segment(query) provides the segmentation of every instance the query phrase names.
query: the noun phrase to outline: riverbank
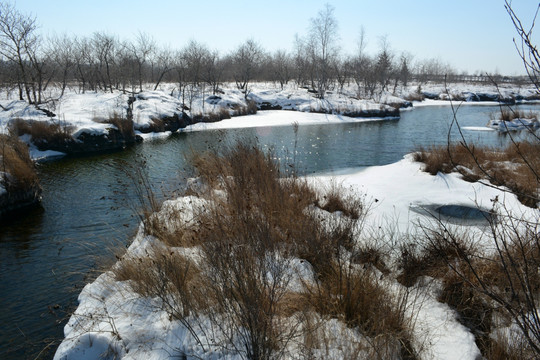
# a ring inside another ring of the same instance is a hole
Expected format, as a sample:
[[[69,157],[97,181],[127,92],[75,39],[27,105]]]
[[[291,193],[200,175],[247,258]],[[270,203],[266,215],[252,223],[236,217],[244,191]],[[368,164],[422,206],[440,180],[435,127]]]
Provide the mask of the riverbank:
[[[407,271],[399,265],[405,248],[412,252],[409,241],[419,242],[422,231],[445,220],[425,210],[453,205],[463,208],[503,211],[500,215],[517,216],[526,222],[539,220],[537,211],[523,206],[514,195],[488,185],[466,182],[456,173],[432,176],[422,171],[423,165],[406,156],[403,160],[389,165],[350,170],[344,174],[310,177],[308,181],[320,196],[338,184],[345,198],[351,196],[361,202],[359,218],[352,241],[341,254],[345,267],[359,272],[370,289],[366,307],[383,291],[380,304],[387,307],[383,318],[369,318],[377,313],[368,314],[368,323],[388,321],[390,314],[397,309],[390,304],[398,305],[406,325],[399,333],[387,332],[383,343],[377,342],[377,351],[383,350],[392,357],[402,354],[405,342],[418,359],[475,359],[481,356],[476,330],[460,323],[460,316],[452,303],[440,299],[448,279],[417,275],[409,279],[401,277]],[[224,188],[214,189],[202,179],[190,181],[189,195],[166,202],[152,222],[158,232],[150,232],[142,226],[127,252],[113,268],[85,287],[79,296],[79,306],[65,328],[65,339],[58,349],[54,359],[89,359],[108,354],[115,357],[165,359],[171,356],[242,358],[246,356],[241,325],[229,326],[227,314],[217,317],[210,311],[188,308],[187,292],[192,293],[187,286],[177,299],[174,290],[160,298],[155,296],[150,288],[141,291],[142,272],[127,272],[126,264],[151,264],[153,254],[181,257],[182,263],[196,269],[196,275],[186,277],[188,281],[200,279],[209,268],[205,240],[181,234],[205,234],[202,218],[215,207],[214,201],[226,201],[231,184],[222,184]],[[280,333],[291,337],[278,337],[272,348],[287,358],[318,356],[331,359],[340,359],[359,352],[369,357],[374,334],[366,331],[362,322],[354,326],[348,326],[347,315],[321,313],[319,308],[303,308],[300,316],[297,311],[278,312],[271,327],[280,326]],[[293,296],[298,306],[320,280],[316,258],[305,258],[293,253],[282,254],[278,245],[272,254],[262,258],[271,263],[268,267],[239,268],[252,278],[258,278],[258,271],[262,270],[262,283],[278,279],[274,286],[284,292],[283,300]],[[487,257],[492,247],[488,219],[481,223],[462,217],[463,211],[445,214],[461,225],[450,230],[463,229]],[[315,215],[330,227],[337,226],[342,230],[355,216],[340,207],[335,210],[328,206],[329,197],[323,196],[327,200],[310,205],[307,200],[304,211]],[[511,323],[499,323],[488,330],[495,337],[513,331]],[[269,221],[262,203],[248,203],[249,214],[253,214],[253,206],[261,211],[256,222]],[[317,331],[311,334],[304,317],[315,322]],[[391,339],[405,334],[406,341],[394,346]],[[282,231],[276,231],[282,242],[295,241],[283,236]],[[160,268],[165,278],[170,275],[171,267]],[[204,295],[210,303],[214,298],[209,292]],[[235,279],[240,282],[243,278],[240,272]],[[286,215],[288,208],[282,206],[281,211]],[[333,254],[323,260],[332,262]],[[173,303],[166,303],[165,299],[174,299]],[[228,261],[239,261],[234,257]]]
[[[384,92],[371,99],[358,99],[354,87],[346,87],[339,92],[329,91],[322,100],[307,89],[289,85],[282,88],[269,84],[254,84],[247,97],[232,84],[224,84],[216,94],[193,93],[188,96],[176,92],[174,84],[164,84],[159,90],[142,92],[132,95],[118,91],[78,93],[72,90],[59,97],[55,97],[55,89],[51,90],[48,101],[36,107],[8,97],[0,101],[0,133],[13,132],[35,149],[32,153],[41,159],[49,153],[52,158],[64,155],[78,155],[118,150],[155,136],[149,134],[199,130],[214,127],[207,124],[225,121],[228,125],[220,125],[216,128],[229,127],[236,122],[254,122],[253,126],[268,126],[276,124],[255,124],[261,117],[245,119],[240,116],[255,113],[259,110],[286,110],[304,113],[316,113],[329,115],[325,121],[350,122],[399,118],[400,110],[418,106],[449,104],[449,100],[464,101],[469,104],[482,104],[517,103],[537,100],[538,96],[533,88],[506,84],[498,87],[474,84],[449,84],[447,88],[439,84],[415,84],[397,89],[395,94]]]

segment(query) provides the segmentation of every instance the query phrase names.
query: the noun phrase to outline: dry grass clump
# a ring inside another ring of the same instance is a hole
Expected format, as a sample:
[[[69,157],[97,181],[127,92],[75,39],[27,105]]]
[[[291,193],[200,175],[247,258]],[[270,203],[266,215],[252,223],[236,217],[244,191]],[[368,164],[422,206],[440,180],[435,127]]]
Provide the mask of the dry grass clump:
[[[540,158],[540,142],[523,141],[515,144],[511,144],[502,150],[485,147],[466,146],[460,143],[448,146],[433,146],[429,148],[420,148],[415,152],[414,159],[425,164],[424,171],[436,176],[438,172],[448,173],[455,171],[459,172],[466,181],[476,181],[483,179],[490,181],[493,185],[506,187],[517,196],[522,203],[530,207],[536,207],[540,199],[539,190]]]
[[[523,119],[538,119],[538,116],[536,112],[532,111],[533,110],[526,112],[528,111],[512,108],[501,108],[500,113],[501,114],[497,117],[501,120],[506,121],[511,121],[518,118]]]
[[[350,264],[334,262],[332,267],[333,271],[308,289],[305,300],[317,313],[341,320],[350,328],[359,329],[361,333],[375,339],[386,340],[382,343],[378,343],[378,350],[387,353],[389,349],[395,349],[393,357],[399,354],[401,358],[415,358],[415,352],[411,344],[411,337],[408,320],[405,315],[404,303],[400,303],[378,280],[379,274],[359,266],[355,267]]]
[[[350,194],[346,195],[346,189],[333,182],[317,205],[322,209],[331,213],[340,212],[347,217],[357,220],[363,215],[364,208],[363,207],[362,199],[356,196]]]
[[[233,112],[233,116],[242,116],[256,114],[258,110],[257,104],[252,100],[248,100],[246,105],[236,105],[232,108]]]
[[[203,295],[199,293],[200,271],[193,261],[175,251],[163,248],[152,248],[148,257],[136,258],[124,258],[113,270],[117,280],[122,281],[130,280],[131,286],[135,292],[148,297],[158,297],[163,301],[167,311],[177,319],[182,319],[188,316],[190,312],[199,310],[204,306]]]
[[[134,131],[134,127],[133,120],[122,116],[115,112],[102,122],[109,124],[114,125],[123,137],[125,139],[133,139],[135,135]]]
[[[164,220],[146,215],[145,231],[170,245],[150,254],[148,258],[123,260],[115,271],[118,279],[131,281],[134,290],[145,296],[158,297],[173,316],[193,327],[185,317],[196,313],[209,319],[222,345],[250,359],[268,359],[282,356],[290,343],[303,336],[307,338],[318,335],[305,333],[318,330],[307,323],[311,312],[324,319],[336,319],[358,336],[369,338],[387,353],[398,354],[405,358],[415,358],[410,342],[410,333],[403,306],[379,282],[380,274],[371,263],[383,264],[382,258],[374,249],[357,247],[356,242],[365,208],[357,200],[340,193],[339,187],[333,187],[323,200],[307,182],[292,176],[284,178],[279,164],[253,144],[240,142],[223,150],[193,155],[191,159],[196,174],[205,186],[188,199],[201,202],[204,211],[194,212],[193,221],[188,224],[168,210],[161,209]],[[298,262],[308,264],[314,275],[296,282],[294,290],[289,286],[297,275],[294,269]],[[176,246],[189,247],[194,245],[198,255],[196,264],[179,255]],[[365,341],[363,352],[381,352]],[[327,203],[329,198],[334,205],[325,210],[318,204]],[[171,230],[168,221],[184,224]]]
[[[9,132],[16,136],[21,136],[25,134],[31,135],[32,141],[38,148],[42,149],[54,147],[60,148],[64,146],[65,144],[73,141],[71,134],[73,130],[73,127],[59,121],[58,122],[40,121],[28,121],[20,119],[15,119],[10,122]]]
[[[538,307],[540,291],[540,242],[538,224],[522,223],[514,218],[509,218],[503,226],[491,222],[489,232],[494,249],[488,254],[482,253],[476,248],[472,239],[463,232],[459,233],[441,223],[439,227],[425,231],[425,246],[413,256],[413,263],[405,256],[402,262],[417,265],[417,270],[412,266],[408,273],[404,270],[405,279],[412,283],[413,276],[426,275],[439,279],[442,285],[438,300],[446,303],[458,313],[458,320],[474,334],[479,348],[486,358],[502,358],[506,355],[514,353],[514,345],[519,343],[522,349],[518,352],[532,358],[539,354],[540,327],[538,313]],[[510,325],[514,324],[516,331],[494,335],[497,327]],[[514,338],[508,338],[513,333]]]
[[[420,92],[412,92],[403,98],[406,100],[409,101],[421,101],[425,100],[425,95]]]
[[[194,123],[200,122],[204,122],[208,123],[217,122],[226,119],[230,119],[231,115],[228,109],[224,108],[220,108],[218,112],[211,112],[206,114],[198,113],[192,115],[192,119]]]
[[[26,191],[37,187],[39,183],[35,166],[29,155],[28,148],[26,144],[19,140],[17,136],[0,134],[0,170],[3,174],[0,180],[5,188],[8,192],[21,191]]]
[[[192,114],[192,120],[194,123],[203,122],[209,123],[216,122],[238,116],[243,116],[247,115],[256,114],[258,110],[256,103],[253,101],[249,100],[246,105],[235,104],[230,111],[228,108],[221,108],[216,112],[204,113],[196,113]]]

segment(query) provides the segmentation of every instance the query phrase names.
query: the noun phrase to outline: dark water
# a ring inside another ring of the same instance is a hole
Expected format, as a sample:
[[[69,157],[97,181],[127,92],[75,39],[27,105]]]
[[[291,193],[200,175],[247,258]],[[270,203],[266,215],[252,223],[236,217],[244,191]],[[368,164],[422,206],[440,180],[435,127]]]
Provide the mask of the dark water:
[[[255,139],[266,148],[272,148],[285,163],[294,158],[300,170],[306,173],[325,172],[362,166],[387,164],[397,161],[420,145],[445,144],[452,115],[449,107],[427,107],[404,112],[400,121],[392,121],[316,126],[300,126],[297,139],[297,155],[293,156],[295,139],[292,126],[179,134],[165,140],[147,142],[119,153],[73,159],[67,159],[39,165],[43,194],[42,207],[0,222],[0,359],[51,358],[63,335],[63,329],[69,313],[76,305],[77,296],[84,285],[100,270],[113,262],[115,249],[125,247],[137,229],[138,219],[133,212],[136,202],[125,171],[131,172],[130,167],[114,165],[121,161],[135,165],[137,160],[146,159],[148,173],[157,190],[164,189],[165,193],[182,186],[187,167],[185,157],[190,151],[200,151],[238,138]],[[459,109],[458,118],[462,126],[484,126],[497,107],[467,106]],[[465,131],[467,140],[501,147],[509,138],[492,132]],[[458,133],[454,130],[452,138],[457,139]]]

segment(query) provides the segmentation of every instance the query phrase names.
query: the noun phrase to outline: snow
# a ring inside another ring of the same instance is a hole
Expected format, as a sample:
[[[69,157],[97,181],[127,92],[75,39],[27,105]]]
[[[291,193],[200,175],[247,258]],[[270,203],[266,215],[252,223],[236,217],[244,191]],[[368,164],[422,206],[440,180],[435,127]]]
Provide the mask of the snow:
[[[127,283],[115,281],[111,273],[107,272],[83,289],[79,297],[79,306],[65,328],[65,339],[56,352],[55,360],[90,359],[106,354],[125,359],[167,359],[180,349],[193,356],[203,358],[221,358],[238,359],[240,355],[226,352],[223,348],[210,347],[204,351],[196,344],[194,339],[178,321],[169,319],[165,312],[151,305],[154,299],[140,297],[131,291]],[[412,156],[408,155],[402,160],[394,164],[350,170],[346,173],[311,176],[308,180],[323,187],[335,181],[365,197],[372,204],[367,219],[368,225],[375,226],[395,221],[397,231],[402,234],[408,233],[414,223],[430,219],[424,212],[411,211],[411,207],[426,206],[436,204],[458,204],[491,209],[495,196],[511,211],[515,211],[525,216],[535,216],[535,211],[522,206],[515,196],[498,189],[478,183],[465,182],[456,174],[439,174],[432,176],[422,171],[422,164],[413,161]],[[457,321],[456,313],[446,305],[437,301],[437,280],[423,279],[413,290],[417,295],[407,297],[407,314],[413,322],[413,344],[422,359],[478,359],[481,355],[471,332]],[[157,216],[170,220],[173,212],[181,215],[176,217],[182,222],[194,221],[197,210],[204,209],[206,201],[193,196],[166,201]],[[344,357],[343,341],[350,342],[364,341],[358,333],[350,333],[346,327],[335,319],[330,319],[322,326],[332,340],[332,345],[322,357],[337,359]],[[300,291],[303,282],[313,278],[313,271],[307,262],[296,258],[286,259],[290,265],[290,289]],[[158,240],[140,231],[128,250],[128,256],[139,256],[148,252],[152,247],[161,246]],[[197,334],[202,338],[208,333],[208,321],[202,316],[196,319],[200,327]],[[385,280],[397,295],[407,290],[394,280]],[[184,254],[197,257],[198,249],[177,249]],[[475,226],[467,226],[470,231],[481,230]],[[302,117],[303,113],[284,113]],[[167,221],[164,226],[175,226]],[[264,115],[251,119],[264,118]],[[332,333],[341,336],[332,337]]]
[[[474,360],[482,358],[481,353],[476,345],[474,337],[469,330],[459,323],[455,312],[446,304],[441,303],[436,300],[437,296],[434,283],[428,283],[427,288],[427,293],[413,298],[408,305],[408,313],[414,320],[414,326],[413,331],[417,347],[420,349],[421,358],[426,359],[449,360],[456,360],[467,359]]]
[[[407,155],[403,160],[389,165],[363,168],[346,174],[326,175],[314,178],[314,181],[324,183],[335,181],[358,191],[374,202],[368,217],[373,225],[391,222],[396,225],[398,230],[403,234],[408,233],[415,224],[426,219],[422,211],[413,211],[414,209],[436,205],[456,204],[476,208],[492,209],[494,198],[503,199],[509,211],[517,213],[524,212],[534,217],[534,211],[526,208],[519,202],[515,196],[494,187],[484,185],[479,182],[471,183],[462,180],[458,173],[445,174],[439,173],[434,177],[422,171],[423,164],[414,162],[411,155]]]
[[[286,126],[296,123],[300,125],[313,125],[320,124],[343,123],[395,120],[395,118],[356,118],[340,115],[324,114],[277,110],[270,110],[268,111],[261,111],[254,115],[228,119],[213,123],[199,123],[187,126],[185,129],[181,129],[181,131],[188,132],[209,130],[228,129],[240,128],[261,127]]]
[[[347,86],[339,91],[328,91],[324,99],[320,99],[306,89],[288,83],[283,89],[271,83],[253,83],[247,98],[254,101],[259,105],[303,112],[334,114],[315,116],[311,118],[299,116],[294,120],[278,119],[278,124],[272,122],[263,115],[256,118],[256,122],[245,117],[222,121],[223,124],[199,124],[184,131],[196,131],[221,128],[286,125],[294,121],[310,123],[318,123],[368,121],[367,119],[349,118],[338,114],[372,115],[382,111],[389,111],[393,108],[385,104],[404,106],[409,104],[404,98],[418,91],[419,83],[397,88],[395,94],[386,91],[380,94],[376,94],[375,99],[362,99],[358,97],[357,90],[354,85]],[[41,110],[22,101],[10,99],[10,94],[2,95],[8,99],[0,99],[0,133],[7,133],[9,122],[16,118],[26,120],[54,122],[71,128],[73,137],[77,138],[81,133],[104,134],[115,125],[105,123],[113,115],[126,116],[131,95],[115,90],[111,92],[100,92],[88,91],[82,94],[70,89],[62,96],[58,96],[60,91],[52,89],[50,99],[45,103],[40,105]],[[180,115],[185,111],[190,115],[215,113],[226,109],[232,114],[236,107],[247,106],[245,95],[232,84],[227,83],[222,85],[218,93],[214,95],[202,88],[192,96],[178,93],[174,84],[164,84],[157,90],[143,91],[133,96],[133,118],[135,130],[144,130],[153,124],[153,120]],[[488,99],[498,97],[522,99],[535,95],[534,88],[519,88],[514,85],[501,84],[498,88],[493,85],[450,84],[446,87],[440,84],[421,84],[421,91],[432,94],[439,99],[414,102],[415,107],[449,105],[447,91],[455,98],[470,100],[471,94],[480,94]],[[476,102],[470,101],[463,102],[456,100],[455,103],[471,105],[491,105],[499,103],[491,101]],[[154,139],[157,135],[140,136],[145,139]],[[51,112],[56,116],[48,117],[44,110]],[[286,112],[283,116],[297,116]]]
[[[142,133],[139,131],[135,131],[135,134],[139,136],[145,141],[149,141],[153,140],[162,139],[169,137],[172,133],[171,131],[159,132],[146,133]]]
[[[495,129],[488,127],[481,127],[469,126],[465,126],[461,128],[464,130],[473,131],[495,131]]]

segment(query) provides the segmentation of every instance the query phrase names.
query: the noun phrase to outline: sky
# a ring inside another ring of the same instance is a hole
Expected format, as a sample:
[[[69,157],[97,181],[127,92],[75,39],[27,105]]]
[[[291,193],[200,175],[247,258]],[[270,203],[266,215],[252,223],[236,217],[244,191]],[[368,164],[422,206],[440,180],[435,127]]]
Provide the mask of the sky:
[[[498,73],[506,75],[519,75],[524,73],[523,65],[518,55],[513,42],[516,32],[505,9],[503,0],[460,0],[444,1],[422,0],[277,0],[273,1],[247,0],[216,1],[212,0],[93,0],[89,1],[73,0],[16,0],[13,5],[22,13],[36,17],[40,32],[44,35],[67,35],[89,36],[98,31],[116,35],[121,39],[134,39],[139,31],[151,35],[159,45],[182,49],[191,39],[203,43],[223,54],[230,52],[251,37],[270,53],[278,49],[292,50],[295,35],[304,36],[308,32],[310,21],[328,3],[334,7],[339,29],[341,52],[349,54],[356,51],[360,30],[363,26],[366,36],[368,53],[375,54],[380,47],[381,38],[385,37],[392,51],[398,55],[405,51],[413,56],[415,60],[436,59],[449,64],[458,71]],[[524,24],[530,25],[538,4],[537,0],[512,0],[512,6]]]

